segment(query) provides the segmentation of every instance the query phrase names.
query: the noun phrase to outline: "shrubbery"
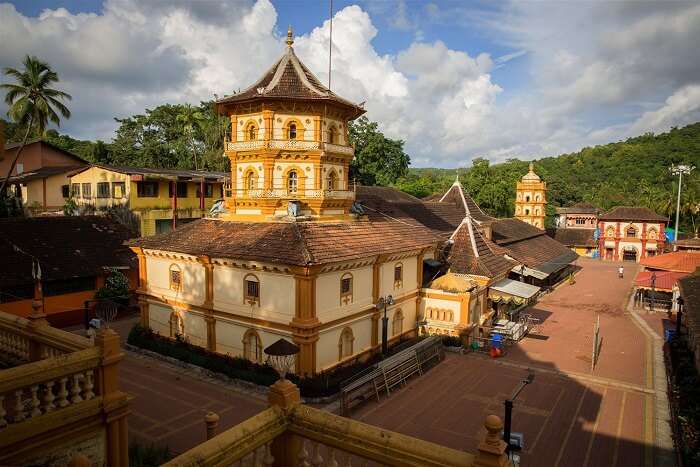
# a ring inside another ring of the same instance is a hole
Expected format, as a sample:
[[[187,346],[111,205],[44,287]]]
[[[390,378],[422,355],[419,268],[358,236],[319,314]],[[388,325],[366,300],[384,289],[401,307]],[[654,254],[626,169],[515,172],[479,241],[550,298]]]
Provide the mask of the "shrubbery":
[[[193,345],[180,338],[174,340],[161,336],[146,328],[136,325],[129,334],[128,339],[129,344],[219,373],[230,377],[263,386],[270,386],[278,379],[278,375],[274,369],[268,365],[260,365],[240,357],[234,357],[211,352],[198,346]],[[303,397],[325,397],[338,393],[342,382],[380,360],[381,355],[375,355],[367,361],[350,364],[310,377],[300,378],[295,375],[288,375],[288,379],[297,384]],[[392,350],[405,346],[409,341],[404,341],[395,346]]]

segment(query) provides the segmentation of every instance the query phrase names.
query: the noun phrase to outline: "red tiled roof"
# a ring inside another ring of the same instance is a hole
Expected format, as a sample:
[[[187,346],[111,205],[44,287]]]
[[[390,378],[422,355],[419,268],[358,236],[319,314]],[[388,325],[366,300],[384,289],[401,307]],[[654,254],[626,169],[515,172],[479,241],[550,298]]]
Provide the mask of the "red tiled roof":
[[[678,251],[640,259],[640,264],[650,269],[681,272],[689,273],[694,271],[698,267],[700,267],[700,254],[696,252],[682,251]]]
[[[695,237],[697,238],[681,239],[677,240],[673,242],[674,245],[686,247],[695,247],[700,248],[700,238]]]
[[[290,45],[280,59],[253,85],[241,92],[216,101],[216,105],[224,105],[230,103],[247,102],[272,98],[284,99],[317,100],[332,102],[340,105],[349,111],[353,120],[366,112],[363,108],[339,96],[324,86],[298,58]]]
[[[43,279],[48,281],[94,276],[101,273],[104,267],[126,266],[135,267],[135,254],[122,243],[136,235],[124,226],[103,216],[89,216],[79,217],[53,216],[51,217],[17,218],[0,219],[0,256],[3,266],[0,270],[0,288],[5,288],[32,283],[32,262],[28,254],[38,258],[41,266]]]
[[[599,217],[600,220],[615,220],[640,221],[667,222],[666,218],[645,207],[635,207],[619,206],[614,208],[610,211],[604,214]]]
[[[169,233],[133,240],[130,245],[151,249],[177,252],[194,255],[208,255],[212,257],[232,258],[300,266],[331,263],[365,258],[380,254],[407,251],[436,245],[441,240],[428,229],[382,216],[367,220],[336,222],[239,222],[205,219],[189,223]]]
[[[684,273],[664,271],[640,271],[635,278],[635,285],[641,287],[652,288],[652,274],[655,274],[655,280],[653,286],[655,289],[667,291],[671,291],[678,281],[678,280],[688,276],[688,273]]]
[[[486,238],[481,231],[469,218],[465,218],[452,237],[453,242],[448,259],[451,272],[459,274],[471,274],[493,278],[506,273],[516,266],[516,262],[506,259],[503,255],[503,250]]]

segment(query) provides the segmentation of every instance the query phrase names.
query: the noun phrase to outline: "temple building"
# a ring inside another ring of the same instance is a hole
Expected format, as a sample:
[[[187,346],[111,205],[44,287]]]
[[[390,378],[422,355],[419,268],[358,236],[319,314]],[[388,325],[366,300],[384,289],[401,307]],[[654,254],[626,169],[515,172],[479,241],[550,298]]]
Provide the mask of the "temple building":
[[[630,207],[618,206],[599,217],[598,225],[599,239],[599,250],[601,259],[616,261],[632,261],[637,262],[646,257],[662,253],[666,244],[664,231],[667,219],[645,207]]]
[[[521,181],[517,183],[516,189],[515,212],[515,218],[519,219],[529,224],[541,229],[545,229],[546,187],[546,182],[542,181],[538,175],[534,172],[534,166],[530,162],[528,173],[522,177]]]
[[[421,200],[392,188],[350,186],[349,165],[355,152],[347,137],[348,122],[364,113],[364,109],[340,97],[322,85],[295,55],[290,30],[285,53],[252,87],[216,102],[219,112],[230,117],[232,132],[225,151],[231,162],[231,186],[223,210],[214,216],[188,223],[171,232],[136,240],[130,244],[139,259],[139,298],[142,324],[165,336],[180,336],[211,351],[263,362],[262,349],[283,337],[299,346],[295,372],[308,375],[364,358],[381,348],[382,322],[386,322],[389,345],[421,331],[455,335],[476,331],[507,302],[532,300],[533,292],[513,285],[527,280],[535,291],[561,278],[576,255],[540,230],[517,219],[496,219],[485,214],[457,182],[439,199]]]
[[[557,228],[547,229],[548,234],[554,239],[567,246],[581,256],[594,257],[598,254],[597,230],[599,210],[593,205],[586,203],[578,203],[570,207],[556,207],[555,224]]]

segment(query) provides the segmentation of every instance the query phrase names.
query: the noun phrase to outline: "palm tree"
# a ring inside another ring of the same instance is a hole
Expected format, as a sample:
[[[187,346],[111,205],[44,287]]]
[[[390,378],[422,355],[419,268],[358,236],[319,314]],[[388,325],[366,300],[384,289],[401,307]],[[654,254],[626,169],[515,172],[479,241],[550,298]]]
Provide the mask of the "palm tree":
[[[36,57],[27,55],[23,62],[24,70],[6,67],[3,74],[16,78],[17,84],[0,84],[0,88],[7,90],[5,101],[9,107],[7,114],[17,125],[26,127],[26,131],[21,144],[0,187],[0,197],[4,195],[9,179],[33,129],[37,129],[42,135],[49,121],[60,126],[59,112],[64,118],[70,118],[71,114],[69,110],[60,100],[68,100],[72,98],[68,93],[51,88],[51,84],[59,81],[57,73],[52,70],[49,65],[41,61]]]
[[[176,118],[178,122],[182,122],[185,136],[189,141],[194,160],[195,170],[198,170],[197,155],[194,137],[195,130],[201,127],[205,119],[204,115],[200,112],[201,111],[190,104],[186,104]]]

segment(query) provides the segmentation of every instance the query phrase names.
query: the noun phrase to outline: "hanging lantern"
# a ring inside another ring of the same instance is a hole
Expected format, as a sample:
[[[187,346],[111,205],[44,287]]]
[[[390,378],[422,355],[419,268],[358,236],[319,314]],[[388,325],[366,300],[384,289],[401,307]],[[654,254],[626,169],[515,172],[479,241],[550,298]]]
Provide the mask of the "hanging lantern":
[[[285,379],[286,375],[293,367],[295,363],[295,358],[299,351],[299,347],[296,345],[284,339],[280,339],[263,350],[267,357],[268,363],[277,371],[280,376],[280,379]]]

